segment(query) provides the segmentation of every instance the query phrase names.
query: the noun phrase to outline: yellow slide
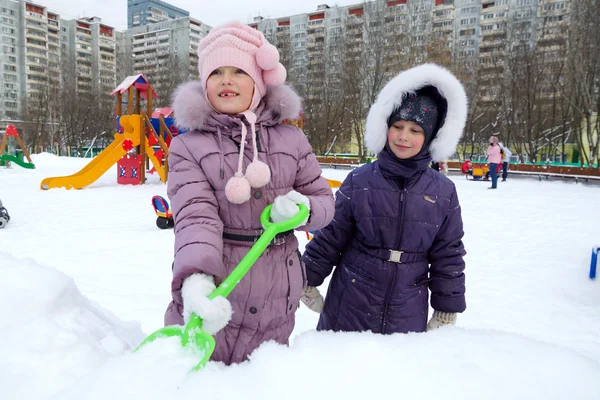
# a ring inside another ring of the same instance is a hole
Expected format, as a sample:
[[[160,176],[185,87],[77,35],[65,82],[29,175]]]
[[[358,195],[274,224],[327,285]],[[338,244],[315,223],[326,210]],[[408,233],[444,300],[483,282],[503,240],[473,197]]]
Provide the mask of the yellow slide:
[[[41,183],[41,189],[46,190],[54,188],[79,189],[83,188],[91,184],[101,177],[105,172],[122,158],[127,152],[123,148],[122,143],[128,139],[132,141],[133,147],[139,146],[141,134],[141,119],[140,115],[121,116],[121,123],[125,132],[121,134],[117,132],[114,136],[115,140],[105,149],[93,159],[81,170],[75,174],[67,176],[46,178]],[[154,150],[147,144],[146,151],[158,174],[163,182],[166,180],[164,168],[160,164],[154,155]]]

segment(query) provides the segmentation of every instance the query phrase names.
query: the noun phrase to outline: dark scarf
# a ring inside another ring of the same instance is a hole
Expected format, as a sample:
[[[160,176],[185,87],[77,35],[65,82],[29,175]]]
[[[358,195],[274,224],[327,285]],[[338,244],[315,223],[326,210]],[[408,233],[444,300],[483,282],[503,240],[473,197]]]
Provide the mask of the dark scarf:
[[[420,151],[418,154],[408,159],[401,159],[396,156],[389,147],[389,143],[386,143],[385,147],[378,155],[378,161],[382,171],[383,176],[390,179],[397,179],[399,178],[410,179],[421,173],[427,169],[432,160],[428,146]]]

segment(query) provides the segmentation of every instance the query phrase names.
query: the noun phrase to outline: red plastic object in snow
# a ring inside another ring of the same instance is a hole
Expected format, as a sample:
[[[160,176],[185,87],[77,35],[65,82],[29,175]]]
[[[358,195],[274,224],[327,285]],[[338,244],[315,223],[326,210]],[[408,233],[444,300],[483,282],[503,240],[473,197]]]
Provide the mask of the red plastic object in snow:
[[[117,180],[118,184],[124,184],[139,185],[141,182],[140,176],[140,172],[142,167],[142,155],[133,156],[135,155],[126,155],[117,162],[117,174],[118,172]]]

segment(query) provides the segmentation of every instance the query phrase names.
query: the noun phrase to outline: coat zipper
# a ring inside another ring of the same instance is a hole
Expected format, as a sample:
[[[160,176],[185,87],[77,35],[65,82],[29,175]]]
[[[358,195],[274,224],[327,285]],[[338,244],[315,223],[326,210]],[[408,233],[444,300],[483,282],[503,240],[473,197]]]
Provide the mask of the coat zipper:
[[[384,307],[382,320],[381,331],[382,334],[385,334],[386,322],[388,310],[390,295],[395,283],[397,272],[397,268],[394,268],[392,278],[389,283],[387,289],[386,295],[384,299]],[[400,233],[399,249],[401,246],[403,225],[403,221],[405,205],[405,184],[404,179],[401,180],[400,191],[401,195],[400,200],[400,224],[399,235]]]

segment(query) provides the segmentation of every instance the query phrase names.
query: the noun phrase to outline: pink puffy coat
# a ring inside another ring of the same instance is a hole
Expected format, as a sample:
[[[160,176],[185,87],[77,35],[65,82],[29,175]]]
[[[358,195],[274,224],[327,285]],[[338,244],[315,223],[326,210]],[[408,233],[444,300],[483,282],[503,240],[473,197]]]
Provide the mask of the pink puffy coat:
[[[224,233],[251,236],[261,234],[260,213],[279,195],[295,190],[310,198],[311,211],[308,223],[299,229],[310,231],[322,228],[330,222],[334,213],[334,201],[331,189],[325,179],[321,177],[321,169],[304,133],[296,127],[281,124],[281,120],[296,118],[300,110],[300,99],[292,89],[285,85],[270,88],[256,111],[259,159],[269,165],[272,174],[270,182],[264,187],[253,190],[249,201],[239,205],[230,203],[225,197],[224,188],[229,178],[233,176],[237,168],[241,132],[240,119],[215,112],[207,101],[199,81],[182,85],[175,94],[173,106],[178,126],[190,131],[173,139],[170,147],[168,192],[175,221],[175,254],[173,267],[172,298],[165,315],[165,325],[183,324],[181,290],[183,282],[191,274],[202,273],[214,276],[217,285],[231,272],[248,251],[252,243],[222,238]],[[272,340],[286,345],[293,329],[302,289],[306,282],[304,267],[300,261],[296,236],[290,234],[282,244],[271,245],[228,297],[233,307],[232,319],[227,326],[216,334],[216,349],[211,359],[229,364],[244,361],[261,343]],[[252,143],[248,134],[244,152],[244,171],[252,159]]]

